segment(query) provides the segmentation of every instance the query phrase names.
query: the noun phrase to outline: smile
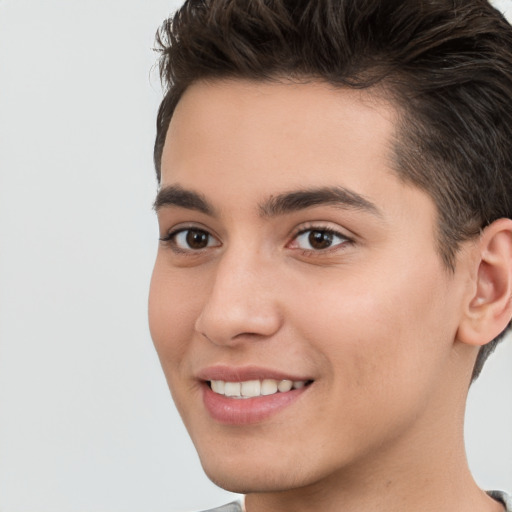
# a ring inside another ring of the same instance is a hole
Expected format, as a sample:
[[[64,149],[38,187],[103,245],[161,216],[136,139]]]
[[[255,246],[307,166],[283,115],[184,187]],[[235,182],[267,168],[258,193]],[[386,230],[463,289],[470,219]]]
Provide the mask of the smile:
[[[216,394],[231,398],[240,399],[245,399],[273,395],[277,393],[285,393],[295,389],[301,389],[307,385],[309,381],[274,380],[276,379],[264,379],[262,380],[251,380],[240,382],[232,382],[220,380],[213,380],[209,381],[210,388]]]

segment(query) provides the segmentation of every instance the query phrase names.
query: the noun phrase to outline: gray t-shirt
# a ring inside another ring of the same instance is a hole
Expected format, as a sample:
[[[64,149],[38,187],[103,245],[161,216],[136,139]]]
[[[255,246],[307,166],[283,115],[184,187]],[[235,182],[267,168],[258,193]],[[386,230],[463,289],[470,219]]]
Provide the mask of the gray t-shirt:
[[[501,491],[488,491],[488,493],[491,497],[500,502],[505,506],[506,512],[512,512],[512,496],[505,493]]]
[[[489,491],[488,493],[491,497],[500,502],[505,506],[506,512],[512,512],[512,497],[503,492],[499,491]],[[244,512],[241,502],[236,501],[214,509],[210,509],[202,512]]]
[[[202,512],[243,512],[243,508],[241,502],[237,501],[235,501],[217,508],[204,511]]]

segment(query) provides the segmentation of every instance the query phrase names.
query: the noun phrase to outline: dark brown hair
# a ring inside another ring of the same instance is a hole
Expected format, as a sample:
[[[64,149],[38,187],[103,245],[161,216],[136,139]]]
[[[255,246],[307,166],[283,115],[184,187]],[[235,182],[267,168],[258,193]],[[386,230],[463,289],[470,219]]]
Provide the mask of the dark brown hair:
[[[456,252],[461,242],[478,235],[484,227],[499,218],[512,216],[512,28],[500,13],[485,0],[188,0],[176,14],[164,22],[157,34],[161,76],[166,92],[158,113],[154,160],[159,180],[161,158],[167,130],[176,105],[187,88],[197,80],[234,78],[265,81],[294,80],[321,80],[336,87],[369,88],[377,86],[395,103],[401,119],[394,150],[396,172],[400,178],[426,191],[436,203],[439,215],[438,236],[439,250],[447,269],[453,270]],[[481,348],[472,377],[478,376],[485,361],[503,334]]]

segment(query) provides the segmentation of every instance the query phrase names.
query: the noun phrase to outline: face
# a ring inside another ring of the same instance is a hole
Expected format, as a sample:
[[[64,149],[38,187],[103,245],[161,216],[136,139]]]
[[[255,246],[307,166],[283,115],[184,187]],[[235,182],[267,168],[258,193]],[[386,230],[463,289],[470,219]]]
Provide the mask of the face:
[[[238,492],[281,490],[317,485],[342,474],[363,470],[406,455],[405,444],[419,446],[444,421],[448,391],[453,372],[453,346],[459,320],[465,279],[446,270],[436,249],[436,210],[430,198],[423,192],[398,180],[391,167],[395,114],[391,106],[364,93],[350,90],[334,90],[323,84],[266,84],[242,81],[222,81],[191,86],[178,105],[169,128],[163,154],[161,188],[156,202],[161,239],[151,285],[149,311],[152,336],[174,399],[208,475],[221,486]]]

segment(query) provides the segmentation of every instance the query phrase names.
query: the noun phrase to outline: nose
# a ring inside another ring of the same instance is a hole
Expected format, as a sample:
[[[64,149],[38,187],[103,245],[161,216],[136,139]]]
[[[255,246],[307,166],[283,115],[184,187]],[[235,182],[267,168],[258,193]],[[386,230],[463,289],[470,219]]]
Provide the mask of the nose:
[[[267,339],[277,332],[280,328],[282,320],[276,295],[277,286],[275,272],[272,268],[272,263],[254,254],[243,254],[233,251],[231,254],[225,254],[216,264],[211,287],[195,324],[196,331],[216,345],[237,345],[246,341]]]

